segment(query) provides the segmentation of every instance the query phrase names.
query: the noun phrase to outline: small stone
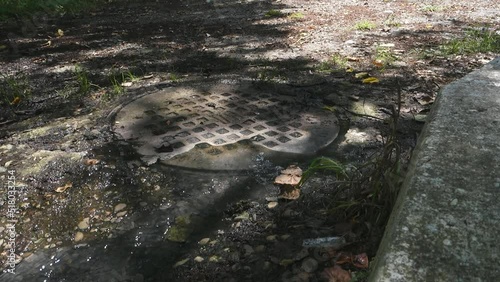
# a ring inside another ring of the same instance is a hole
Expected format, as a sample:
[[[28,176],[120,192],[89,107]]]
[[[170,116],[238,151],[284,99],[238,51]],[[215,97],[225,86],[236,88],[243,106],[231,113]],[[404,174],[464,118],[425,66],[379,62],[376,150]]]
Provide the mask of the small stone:
[[[261,253],[265,251],[266,247],[264,245],[260,245],[255,248],[255,252]]]
[[[84,238],[84,234],[81,232],[77,232],[75,235],[74,240],[75,242],[79,242],[80,241]]]
[[[119,203],[121,204],[117,204],[114,208],[114,213],[116,213],[126,208],[127,205],[124,203]]]
[[[270,235],[266,237],[266,240],[269,241],[274,242],[272,241],[277,241],[277,235]]]
[[[209,256],[209,261],[212,262],[218,262],[220,258],[218,256],[214,255],[210,257]]]
[[[148,205],[148,203],[143,201],[142,201],[139,203],[141,207],[144,207]]]
[[[198,263],[205,261],[203,260],[205,259],[200,256],[196,256],[194,259],[195,262],[200,262]]]
[[[81,221],[78,224],[78,228],[81,230],[86,230],[89,226],[89,218],[87,218],[89,217],[85,218]]]
[[[204,245],[208,244],[210,240],[210,238],[205,238],[201,239],[198,243],[198,244],[203,246]]]
[[[453,199],[450,204],[452,206],[456,206],[458,203],[458,199]]]
[[[271,262],[267,261],[265,261],[263,265],[263,270],[268,270],[270,268],[271,264]]]
[[[272,201],[274,202],[269,202],[267,206],[270,210],[271,209],[275,208],[278,204],[278,202]]]
[[[126,209],[125,211],[118,212],[116,215],[118,217],[122,217],[126,215],[127,213]]]
[[[212,246],[213,246],[218,243],[218,240],[213,240],[208,243]]]
[[[175,263],[174,265],[174,269],[175,268],[184,264],[188,261],[189,261],[189,258],[185,258],[187,259],[184,259]]]
[[[4,242],[4,239],[0,239],[0,246],[1,248]]]
[[[267,197],[265,198],[267,202],[274,202],[278,201],[278,197]]]
[[[243,244],[243,248],[245,251],[245,255],[247,256],[252,254],[253,252],[254,254],[254,250],[252,246],[245,244],[244,246]]]
[[[307,259],[303,260],[301,267],[303,270],[309,273],[315,272],[318,267],[318,263],[315,259],[311,258],[305,258]]]
[[[238,220],[236,221],[243,220],[248,220],[250,218],[250,214],[249,213],[245,211],[245,212],[242,213],[234,218],[234,220]]]
[[[13,161],[11,160],[12,161],[8,161],[3,165],[7,168],[11,165]]]
[[[281,234],[280,239],[285,240],[286,240],[290,237],[292,236],[288,234],[284,234],[286,235],[282,235]]]
[[[296,215],[298,215],[296,214],[298,213],[293,210],[289,208],[287,209],[283,212],[283,216],[286,217],[292,217]]]

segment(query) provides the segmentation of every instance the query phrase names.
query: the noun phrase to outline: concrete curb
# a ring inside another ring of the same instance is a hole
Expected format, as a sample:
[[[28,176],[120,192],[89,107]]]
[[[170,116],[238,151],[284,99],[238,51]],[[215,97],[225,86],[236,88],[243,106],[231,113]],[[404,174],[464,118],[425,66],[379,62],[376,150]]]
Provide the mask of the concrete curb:
[[[407,175],[378,252],[369,281],[500,281],[500,182],[500,56],[482,68],[447,86],[438,97],[421,135]]]

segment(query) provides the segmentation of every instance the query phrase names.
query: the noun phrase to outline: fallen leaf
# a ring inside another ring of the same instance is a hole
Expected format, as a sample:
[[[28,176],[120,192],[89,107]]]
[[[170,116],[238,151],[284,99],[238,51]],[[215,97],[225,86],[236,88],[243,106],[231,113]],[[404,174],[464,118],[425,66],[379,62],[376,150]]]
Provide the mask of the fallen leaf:
[[[57,36],[60,37],[64,36],[64,31],[60,29],[58,29],[56,33]]]
[[[63,186],[59,187],[58,186],[55,190],[55,192],[61,193],[64,192],[68,189],[72,187],[72,183],[70,182],[69,182]]]
[[[21,98],[17,96],[10,102],[10,105],[17,105],[21,100]]]
[[[364,79],[363,78],[362,83],[367,84],[379,83],[379,79],[378,79],[375,77],[369,77]]]
[[[363,253],[356,255],[352,260],[353,265],[357,268],[362,269],[367,269],[369,266],[369,260],[366,253]]]
[[[373,65],[375,65],[375,66],[380,68],[384,66],[384,65],[383,61],[379,60],[376,60],[372,61]]]
[[[414,116],[415,121],[425,123],[426,119],[427,119],[427,115],[423,114],[418,114]]]
[[[176,267],[184,265],[188,260],[189,262],[189,258],[187,258],[182,260],[181,260],[177,262],[174,264],[174,268],[176,268]]]
[[[292,259],[284,259],[282,260],[281,260],[279,264],[282,266],[286,266],[285,267],[294,263],[294,260]]]
[[[360,72],[355,74],[355,78],[361,79],[369,76],[370,75],[366,72]]]
[[[92,166],[97,164],[101,161],[97,159],[86,159],[85,161],[84,159],[84,164],[88,166]]]
[[[326,268],[324,269],[323,274],[325,277],[330,282],[349,282],[351,279],[351,274],[347,271],[343,269],[340,266],[336,265],[334,267]]]

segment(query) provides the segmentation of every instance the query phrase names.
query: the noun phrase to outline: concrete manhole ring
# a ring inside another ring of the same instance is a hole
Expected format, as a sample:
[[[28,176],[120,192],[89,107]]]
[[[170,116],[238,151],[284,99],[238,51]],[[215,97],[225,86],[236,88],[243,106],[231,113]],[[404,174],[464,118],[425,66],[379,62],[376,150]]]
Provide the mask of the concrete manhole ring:
[[[151,164],[158,160],[168,163],[171,159],[188,152],[197,146],[209,145],[219,147],[227,146],[231,144],[250,144],[253,151],[261,149],[278,153],[313,154],[328,145],[338,136],[338,122],[335,115],[322,109],[318,106],[305,106],[295,97],[234,85],[218,85],[209,88],[201,89],[197,87],[173,87],[144,96],[127,104],[116,114],[114,129],[123,139],[133,144],[146,163]],[[234,167],[233,161],[222,161],[223,155],[212,157],[225,168]],[[237,153],[247,155],[249,153],[236,150],[229,154],[232,160],[242,157]]]

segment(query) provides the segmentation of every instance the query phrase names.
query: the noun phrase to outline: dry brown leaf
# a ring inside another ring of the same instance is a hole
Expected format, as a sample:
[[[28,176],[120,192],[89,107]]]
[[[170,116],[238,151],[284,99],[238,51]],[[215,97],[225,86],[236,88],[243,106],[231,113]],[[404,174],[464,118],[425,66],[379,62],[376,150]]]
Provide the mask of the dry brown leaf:
[[[352,260],[353,265],[357,268],[362,269],[367,269],[369,266],[369,260],[366,253],[363,253],[356,255]]]
[[[302,176],[302,169],[299,167],[295,165],[290,165],[284,170],[280,172],[283,174],[287,174],[291,175]]]
[[[57,187],[55,190],[55,192],[61,193],[66,191],[68,189],[72,187],[72,183],[70,182],[69,182],[63,186]]]
[[[300,189],[294,187],[289,185],[282,185],[284,186],[280,187],[280,194],[278,197],[278,198],[290,200],[295,200],[299,198],[300,196]]]
[[[326,268],[324,269],[323,274],[328,280],[330,282],[349,282],[351,279],[351,273],[343,269],[340,266],[336,265],[334,267]]]
[[[97,159],[85,159],[84,162],[84,164],[88,166],[92,166],[97,164],[101,161]]]
[[[301,178],[300,176],[284,174],[283,174],[276,177],[274,183],[277,184],[298,185],[297,184],[300,182]]]

